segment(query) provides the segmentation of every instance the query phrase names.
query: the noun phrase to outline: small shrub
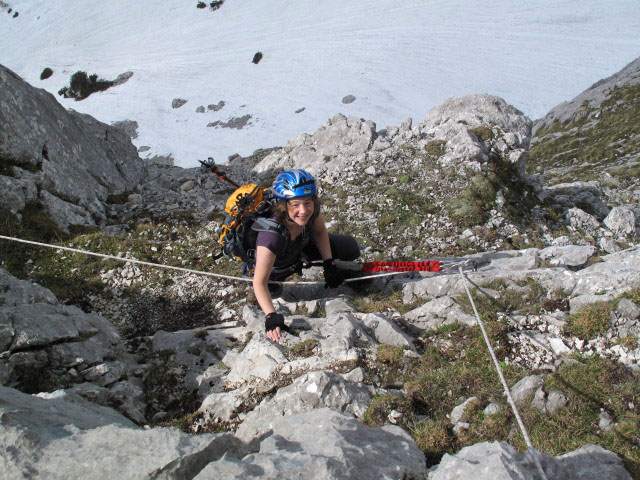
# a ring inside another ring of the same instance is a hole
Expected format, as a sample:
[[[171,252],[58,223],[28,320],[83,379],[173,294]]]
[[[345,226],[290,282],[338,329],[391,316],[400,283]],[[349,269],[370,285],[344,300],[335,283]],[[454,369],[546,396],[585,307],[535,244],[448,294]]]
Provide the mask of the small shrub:
[[[123,204],[127,202],[130,194],[134,192],[128,190],[117,194],[112,194],[107,197],[106,203],[109,204]]]
[[[367,426],[374,427],[383,426],[387,421],[388,416],[391,411],[400,407],[401,403],[401,400],[394,396],[387,394],[375,396],[371,401],[364,415],[363,421]]]
[[[253,58],[252,63],[257,64],[259,63],[263,56],[262,52],[259,51],[255,53]]]
[[[607,302],[597,302],[586,306],[576,313],[569,316],[565,326],[565,331],[584,340],[589,340],[605,333],[609,327],[610,323],[610,304]]]
[[[403,304],[403,295],[402,291],[396,291],[390,294],[378,293],[373,294],[367,299],[360,297],[356,297],[354,300],[354,304],[359,312],[368,313],[381,312],[389,310],[395,310],[402,314],[403,314],[420,306],[425,303],[424,300],[420,300],[407,304]]]
[[[432,140],[427,143],[424,148],[425,152],[429,155],[434,157],[438,157],[442,156],[445,152],[447,142],[444,140]]]
[[[425,454],[427,465],[432,465],[437,464],[445,453],[451,453],[455,451],[456,447],[456,441],[449,425],[443,421],[424,421],[417,424],[413,431],[413,437],[417,445]]]
[[[397,366],[401,365],[403,360],[404,354],[402,347],[387,344],[383,344],[378,347],[376,357],[378,362],[381,363],[392,366]]]
[[[627,335],[627,336],[620,338],[617,342],[619,345],[630,350],[635,350],[638,346],[638,338],[634,335]]]
[[[40,78],[42,81],[51,77],[53,73],[53,71],[51,68],[47,67],[46,68],[45,67],[41,73]]]
[[[632,301],[637,304],[640,304],[640,288],[635,288],[624,293],[619,297],[622,298],[626,298]]]
[[[72,75],[69,87],[63,87],[58,93],[66,98],[70,98],[72,97],[77,101],[85,99],[93,93],[106,90],[113,85],[114,81],[103,80],[99,80],[97,74],[93,74],[88,76],[86,72],[78,71]]]
[[[290,352],[290,356],[293,358],[307,358],[313,355],[313,351],[317,346],[319,342],[315,339],[307,339],[291,347]]]
[[[494,134],[492,130],[486,126],[482,125],[481,126],[467,130],[472,134],[478,138],[481,142],[485,142],[489,140],[494,138]]]
[[[199,339],[203,339],[207,337],[208,335],[208,330],[206,329],[202,329],[195,332],[194,337]]]
[[[221,8],[224,3],[224,0],[218,0],[216,1],[212,1],[210,4],[210,9],[214,11],[220,8]]]
[[[199,347],[196,345],[190,345],[187,349],[187,353],[196,356],[200,355],[201,351]]]
[[[202,9],[206,7],[206,3],[201,1],[200,0],[197,4],[197,8],[200,9]]]

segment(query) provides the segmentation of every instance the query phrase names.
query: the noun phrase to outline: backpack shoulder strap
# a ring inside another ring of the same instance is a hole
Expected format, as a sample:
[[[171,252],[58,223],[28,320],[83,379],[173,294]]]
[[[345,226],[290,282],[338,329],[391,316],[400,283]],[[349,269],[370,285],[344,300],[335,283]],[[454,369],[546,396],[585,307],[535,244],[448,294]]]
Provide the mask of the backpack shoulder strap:
[[[288,230],[285,225],[271,218],[261,217],[256,218],[251,227],[253,231],[262,232],[268,232],[277,233],[286,238],[288,238],[289,234]]]
[[[248,242],[252,245],[248,248],[255,249],[255,241],[259,232],[269,232],[278,234],[283,240],[283,244],[282,251],[286,251],[289,245],[290,239],[290,235],[286,226],[272,218],[264,217],[257,217],[253,222],[250,229],[251,229],[253,234],[249,236],[252,239]]]

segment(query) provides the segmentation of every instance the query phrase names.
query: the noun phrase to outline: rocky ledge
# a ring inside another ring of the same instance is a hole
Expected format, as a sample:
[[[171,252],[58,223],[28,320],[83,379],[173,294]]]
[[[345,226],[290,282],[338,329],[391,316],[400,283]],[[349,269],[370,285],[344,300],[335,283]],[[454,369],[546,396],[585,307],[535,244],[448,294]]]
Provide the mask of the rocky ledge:
[[[159,331],[132,344],[123,341],[108,320],[59,303],[48,290],[1,271],[0,338],[2,342],[0,403],[5,471],[18,478],[64,478],[87,478],[99,471],[128,478],[205,478],[258,476],[265,478],[418,478],[449,479],[468,478],[490,468],[496,478],[535,477],[535,463],[505,443],[480,443],[448,456],[427,472],[424,454],[405,430],[414,418],[402,405],[412,391],[389,372],[406,370],[425,345],[422,334],[450,324],[476,324],[463,305],[464,280],[456,273],[378,280],[378,288],[401,291],[407,305],[419,299],[422,304],[404,313],[361,313],[349,300],[348,291],[322,299],[317,286],[288,287],[277,307],[287,315],[293,334],[285,334],[281,344],[273,344],[262,333],[262,317],[255,307],[246,304],[235,317],[196,329],[173,332]],[[472,260],[477,270],[467,272],[467,280],[498,300],[511,289],[526,295],[521,279],[532,278],[545,289],[562,288],[568,302],[564,307],[529,315],[504,315],[508,342],[519,347],[504,361],[551,372],[572,360],[569,353],[597,354],[637,369],[640,347],[621,347],[617,340],[640,331],[640,309],[633,301],[620,302],[606,332],[586,343],[563,328],[569,311],[615,297],[640,284],[640,248],[608,255],[590,266],[594,247],[569,246],[478,254],[461,260]],[[618,456],[597,446],[589,445],[557,458],[543,455],[538,459],[550,478],[630,478]],[[145,427],[150,412],[156,425],[168,414],[147,404],[154,375],[182,383],[201,406],[182,423],[194,436],[169,427]],[[544,387],[544,374],[524,377],[511,388],[520,407],[532,407],[549,417],[572,405],[562,393]],[[484,410],[486,418],[508,407],[468,397],[449,413],[455,434],[464,437],[472,411]],[[57,384],[66,388],[30,396],[10,387],[35,392]],[[391,409],[371,412],[378,398],[390,399]],[[373,415],[382,415],[381,427],[367,427]],[[496,291],[496,280],[504,282],[506,290]],[[48,379],[49,385],[31,383]],[[616,428],[610,418],[608,428]]]

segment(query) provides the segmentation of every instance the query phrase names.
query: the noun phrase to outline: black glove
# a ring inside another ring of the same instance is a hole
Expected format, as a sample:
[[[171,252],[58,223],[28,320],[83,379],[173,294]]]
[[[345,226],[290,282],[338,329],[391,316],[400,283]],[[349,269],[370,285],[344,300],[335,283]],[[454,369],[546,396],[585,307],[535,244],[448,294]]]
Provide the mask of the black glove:
[[[265,331],[268,332],[276,329],[274,328],[280,327],[282,331],[285,329],[284,316],[281,314],[273,312],[266,316],[265,327]]]
[[[335,261],[331,258],[323,261],[325,284],[324,288],[331,288],[333,289],[338,287],[344,283],[344,276],[341,271],[337,267]]]

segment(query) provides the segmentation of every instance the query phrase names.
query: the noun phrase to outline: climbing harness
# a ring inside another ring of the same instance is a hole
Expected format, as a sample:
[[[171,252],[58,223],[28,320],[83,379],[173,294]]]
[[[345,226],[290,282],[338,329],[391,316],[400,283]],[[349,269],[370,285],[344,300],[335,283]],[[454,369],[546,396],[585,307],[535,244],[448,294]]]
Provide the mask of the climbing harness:
[[[468,282],[461,265],[458,270],[463,281],[464,286],[482,333],[483,337],[492,359],[500,380],[504,389],[505,394],[511,407],[526,444],[528,448],[527,452],[531,455],[542,480],[548,480],[543,468],[538,458],[540,454],[533,446],[531,442],[526,428],[516,406],[505,378],[490,341],[483,323],[476,308],[475,303],[468,287]]]

